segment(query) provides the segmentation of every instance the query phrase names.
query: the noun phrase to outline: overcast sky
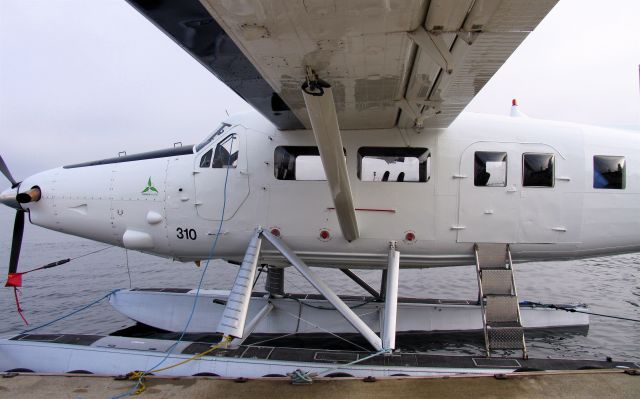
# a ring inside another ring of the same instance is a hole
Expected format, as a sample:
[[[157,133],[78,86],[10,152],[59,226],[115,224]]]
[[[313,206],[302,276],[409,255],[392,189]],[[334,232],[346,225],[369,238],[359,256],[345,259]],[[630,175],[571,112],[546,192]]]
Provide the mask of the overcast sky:
[[[196,143],[217,125],[227,112],[232,113],[251,108],[137,12],[122,0],[67,1],[0,0],[0,152],[18,180],[38,171],[64,164],[114,156],[122,150],[132,153],[172,146],[173,142]],[[507,115],[512,97],[518,97],[523,111],[534,117],[640,129],[640,100],[638,74],[640,59],[640,0],[562,0],[479,94],[467,110]]]

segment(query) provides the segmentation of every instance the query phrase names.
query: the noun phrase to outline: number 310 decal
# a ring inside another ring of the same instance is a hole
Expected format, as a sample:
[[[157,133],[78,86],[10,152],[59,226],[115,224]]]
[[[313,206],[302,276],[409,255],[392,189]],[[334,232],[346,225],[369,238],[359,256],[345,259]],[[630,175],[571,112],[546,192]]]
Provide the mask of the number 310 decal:
[[[197,236],[195,229],[184,228],[178,228],[176,229],[177,233],[177,238],[180,239],[196,240]]]

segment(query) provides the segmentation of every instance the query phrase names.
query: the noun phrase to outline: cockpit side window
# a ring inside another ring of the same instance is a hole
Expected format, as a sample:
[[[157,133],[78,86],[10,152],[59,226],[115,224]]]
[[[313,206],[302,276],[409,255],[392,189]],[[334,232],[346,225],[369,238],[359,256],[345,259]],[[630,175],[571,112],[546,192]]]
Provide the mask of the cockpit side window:
[[[593,188],[600,189],[625,189],[626,183],[626,166],[625,157],[619,156],[612,156],[597,155],[593,156],[594,168]]]
[[[202,156],[200,160],[200,168],[209,168],[211,164],[212,155],[213,153],[213,149],[211,149],[208,151],[203,155]]]
[[[218,143],[215,149],[212,165],[213,168],[236,168],[238,163],[239,145],[237,135],[233,134],[228,136]]]
[[[475,152],[474,161],[474,185],[481,187],[505,187],[507,183],[507,152],[497,152],[480,151]]]
[[[217,137],[223,134],[227,128],[231,127],[231,125],[227,123],[222,123],[218,128],[217,130],[212,133],[204,140],[199,144],[196,147],[196,152],[197,152],[203,149]]]

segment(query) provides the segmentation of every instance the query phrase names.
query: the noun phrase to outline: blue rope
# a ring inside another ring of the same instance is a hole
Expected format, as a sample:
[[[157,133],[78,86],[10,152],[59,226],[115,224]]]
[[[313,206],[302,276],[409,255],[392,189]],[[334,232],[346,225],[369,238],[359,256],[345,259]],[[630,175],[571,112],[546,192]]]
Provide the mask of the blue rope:
[[[119,399],[130,395],[137,390],[141,383],[144,376],[160,366],[168,359],[172,352],[182,341],[192,320],[197,304],[202,284],[211,259],[214,255],[220,235],[224,221],[224,217],[226,209],[227,197],[227,188],[230,166],[232,161],[231,156],[233,153],[233,140],[232,138],[229,154],[229,162],[227,165],[223,191],[223,203],[220,221],[215,238],[213,242],[199,281],[190,314],[186,324],[179,337],[176,341],[167,351],[165,356],[155,365],[146,370],[138,379],[134,387],[122,394],[112,397],[112,399]]]
[[[88,304],[65,315],[46,323],[39,326],[24,330],[20,333],[23,334],[28,333],[48,326],[66,318],[76,314],[96,304],[109,297],[121,289],[116,289],[111,291],[107,294],[100,298]]]

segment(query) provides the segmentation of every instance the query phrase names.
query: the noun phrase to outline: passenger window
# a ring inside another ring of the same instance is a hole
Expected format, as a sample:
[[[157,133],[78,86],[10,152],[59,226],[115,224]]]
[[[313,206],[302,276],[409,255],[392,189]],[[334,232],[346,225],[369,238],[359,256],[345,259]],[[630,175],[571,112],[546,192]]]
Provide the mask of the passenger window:
[[[620,156],[605,156],[597,155],[593,157],[594,167],[594,172],[593,187],[600,189],[625,189],[626,183],[625,158]]]
[[[210,167],[213,151],[213,149],[211,149],[205,153],[201,158],[200,163],[200,167],[203,168],[208,168]]]
[[[507,183],[507,152],[497,152],[480,151],[475,152],[474,171],[474,185],[481,187],[505,187]]]
[[[213,168],[236,168],[237,166],[238,156],[239,152],[237,136],[234,134],[223,139],[216,147],[212,165]]]
[[[279,180],[295,180],[318,181],[327,180],[320,156],[318,148],[314,146],[280,146],[275,149],[274,156],[274,175]]]
[[[430,177],[430,153],[427,148],[387,147],[361,147],[358,151],[358,178],[362,181],[395,182],[427,182]]]
[[[554,187],[554,154],[526,153],[523,156],[523,179],[522,181],[523,187]]]

